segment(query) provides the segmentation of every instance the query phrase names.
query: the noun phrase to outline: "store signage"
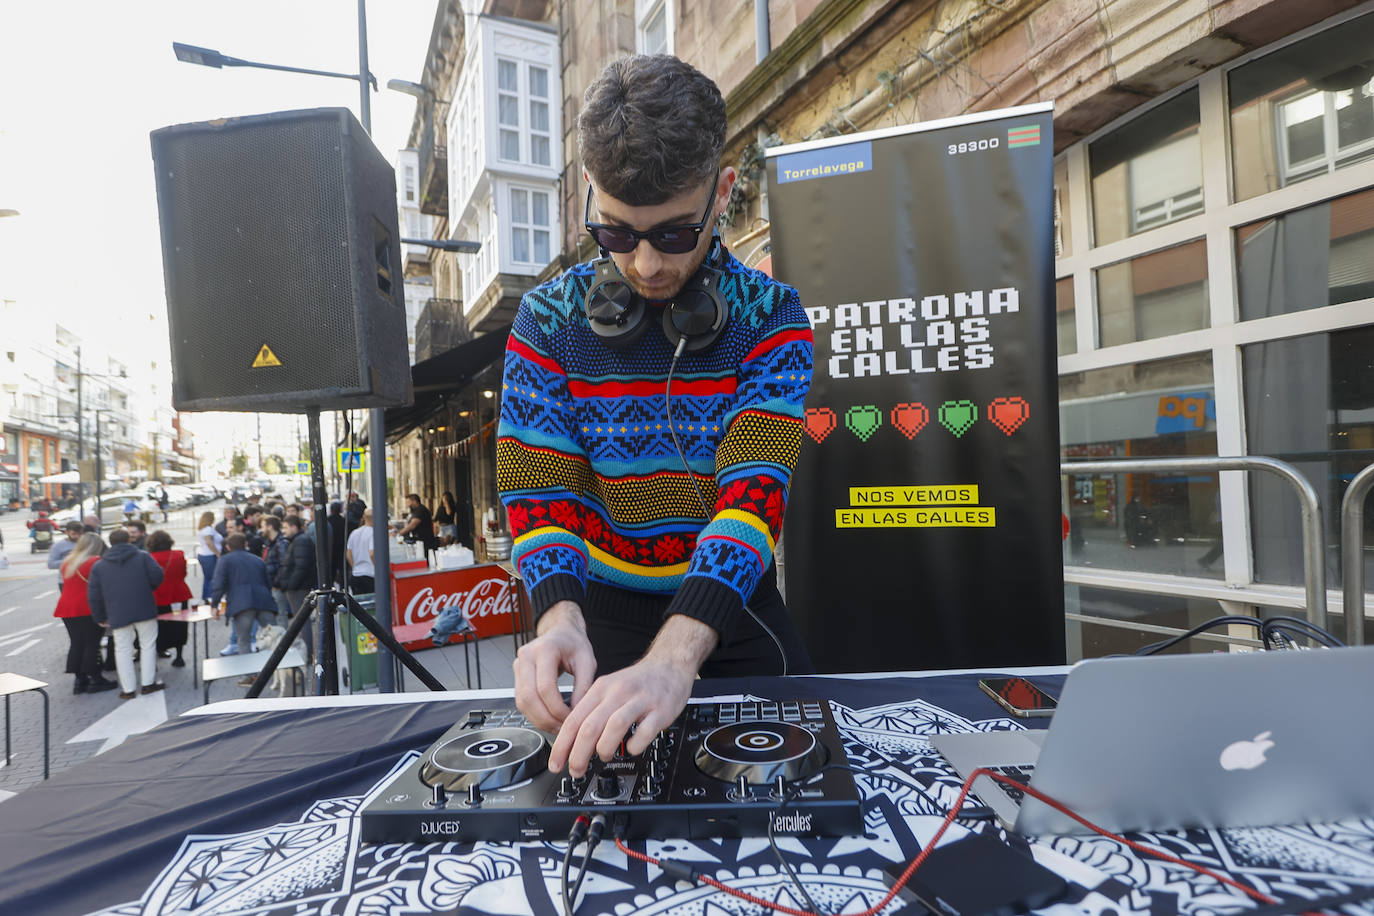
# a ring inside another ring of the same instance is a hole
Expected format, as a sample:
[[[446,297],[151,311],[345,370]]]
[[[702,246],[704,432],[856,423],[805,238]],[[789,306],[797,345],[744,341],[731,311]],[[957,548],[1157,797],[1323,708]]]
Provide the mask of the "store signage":
[[[514,597],[510,575],[499,565],[486,564],[464,568],[433,571],[407,571],[393,576],[393,623],[396,627],[427,623],[426,634],[441,613],[450,608],[457,608],[474,628],[478,638],[512,633]],[[428,648],[433,645],[427,637],[402,643],[409,650]]]
[[[1064,663],[1064,635],[1053,245],[1052,119],[1050,105],[1034,106],[769,150],[768,172],[775,276],[798,289],[815,335],[815,371],[803,419],[802,449],[790,491],[784,539],[786,594],[790,610],[819,669],[824,672]]]
[[[1216,419],[1215,402],[1210,391],[1198,391],[1166,395],[1159,398],[1155,431],[1157,435],[1205,429],[1209,420],[1214,424]]]

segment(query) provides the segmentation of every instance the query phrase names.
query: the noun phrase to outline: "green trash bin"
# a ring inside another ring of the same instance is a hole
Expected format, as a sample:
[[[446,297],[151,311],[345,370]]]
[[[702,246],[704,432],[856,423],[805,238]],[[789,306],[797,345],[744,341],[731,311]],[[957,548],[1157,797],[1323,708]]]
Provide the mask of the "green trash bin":
[[[347,668],[346,685],[349,692],[354,693],[366,689],[379,687],[378,660],[380,646],[375,636],[350,614],[340,613],[337,618],[340,622],[339,633],[346,647]],[[375,594],[361,594],[353,596],[363,610],[375,616]]]

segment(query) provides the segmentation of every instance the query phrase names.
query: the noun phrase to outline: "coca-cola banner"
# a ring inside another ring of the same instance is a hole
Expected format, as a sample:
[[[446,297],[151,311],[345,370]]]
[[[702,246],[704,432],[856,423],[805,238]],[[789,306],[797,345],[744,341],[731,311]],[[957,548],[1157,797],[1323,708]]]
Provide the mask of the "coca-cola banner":
[[[823,672],[1021,665],[1063,663],[1065,654],[1059,496],[1051,107],[1044,104],[768,149],[772,257],[777,278],[798,288],[815,334],[815,372],[805,408],[805,435],[786,514],[784,571],[788,604],[818,668]]]
[[[435,619],[448,608],[458,608],[475,629],[477,638],[513,633],[515,597],[511,575],[497,564],[483,565],[435,571],[423,570],[402,572],[393,576],[393,624],[395,628],[425,623],[424,634],[431,628]],[[432,642],[423,636],[401,642],[407,649],[413,651],[432,647]]]

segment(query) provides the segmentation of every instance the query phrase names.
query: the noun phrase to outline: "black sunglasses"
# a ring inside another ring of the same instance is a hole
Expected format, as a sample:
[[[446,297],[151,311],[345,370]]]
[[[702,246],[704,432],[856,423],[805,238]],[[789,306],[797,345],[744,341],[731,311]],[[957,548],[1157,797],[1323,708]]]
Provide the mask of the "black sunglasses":
[[[700,234],[705,230],[710,218],[711,206],[715,196],[715,187],[713,183],[702,220],[693,225],[665,226],[642,232],[626,227],[590,222],[590,206],[592,198],[592,188],[589,183],[584,219],[584,227],[600,247],[612,252],[627,253],[635,250],[641,240],[646,240],[658,251],[668,254],[681,254],[691,251],[696,247]]]

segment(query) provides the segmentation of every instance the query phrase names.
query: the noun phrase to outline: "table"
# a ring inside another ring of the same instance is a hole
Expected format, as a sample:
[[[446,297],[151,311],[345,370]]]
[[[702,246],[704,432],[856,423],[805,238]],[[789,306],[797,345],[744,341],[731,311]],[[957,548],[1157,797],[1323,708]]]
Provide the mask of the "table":
[[[192,625],[196,623],[202,623],[201,634],[205,650],[204,655],[208,657],[209,653],[208,628],[208,621],[214,619],[215,615],[209,607],[204,605],[191,608],[173,611],[165,614],[157,615],[159,620],[186,622],[191,635],[192,655],[193,687],[198,685],[198,657],[195,636],[195,629]]]
[[[208,704],[208,695],[211,682],[232,677],[241,677],[258,674],[271,656],[272,652],[264,650],[254,653],[242,653],[233,655],[207,658],[202,662],[203,701]],[[293,645],[283,656],[277,667],[277,671],[291,671],[297,682],[297,694],[304,693],[304,678],[301,671],[306,662],[299,649]]]
[[[469,709],[489,707],[510,697],[510,690],[232,700],[194,710],[3,802],[0,820],[0,909],[48,913],[293,912],[430,912],[555,914],[561,912],[557,887],[563,844],[361,845],[354,814],[411,755],[424,749]],[[853,764],[880,767],[884,756],[897,764],[859,778],[868,836],[844,838],[783,838],[779,844],[821,909],[855,913],[882,899],[884,866],[911,859],[932,834],[957,791],[957,778],[928,746],[927,735],[950,731],[1023,728],[976,688],[978,671],[932,675],[737,679],[697,681],[696,696],[828,699]],[[1345,887],[1374,885],[1374,819],[1333,825],[1234,831],[1202,830],[1155,834],[1147,839],[1170,853],[1291,896],[1331,894]],[[1108,838],[1007,838],[1074,883],[1073,898],[1057,913],[1115,913],[1126,916],[1249,911],[1255,904],[1208,879],[1138,854]],[[759,911],[707,888],[689,887],[618,853],[608,841],[595,854],[578,914],[642,912],[651,916],[705,916]],[[738,888],[795,906],[793,893],[764,839],[650,840],[638,848],[691,863]],[[1058,689],[1062,669],[1018,672],[1051,691]]]
[[[50,701],[45,689],[49,684],[19,674],[6,672],[0,674],[0,694],[5,698],[5,766],[9,765],[11,758],[11,731],[10,726],[11,704],[11,695],[31,691],[39,693],[43,698],[44,721],[44,780],[49,779],[49,766],[50,744],[49,740],[50,722]]]
[[[481,689],[480,642],[475,630],[465,622],[464,626],[450,635],[445,644],[453,644],[455,639],[463,645],[465,666],[465,686],[472,688],[472,673],[469,656],[469,644],[474,648],[476,655],[477,677],[477,688]],[[393,627],[392,635],[403,647],[408,643],[415,643],[426,639],[433,626],[433,620],[425,623],[411,624]],[[395,683],[402,684],[404,665],[397,656],[392,655]]]

